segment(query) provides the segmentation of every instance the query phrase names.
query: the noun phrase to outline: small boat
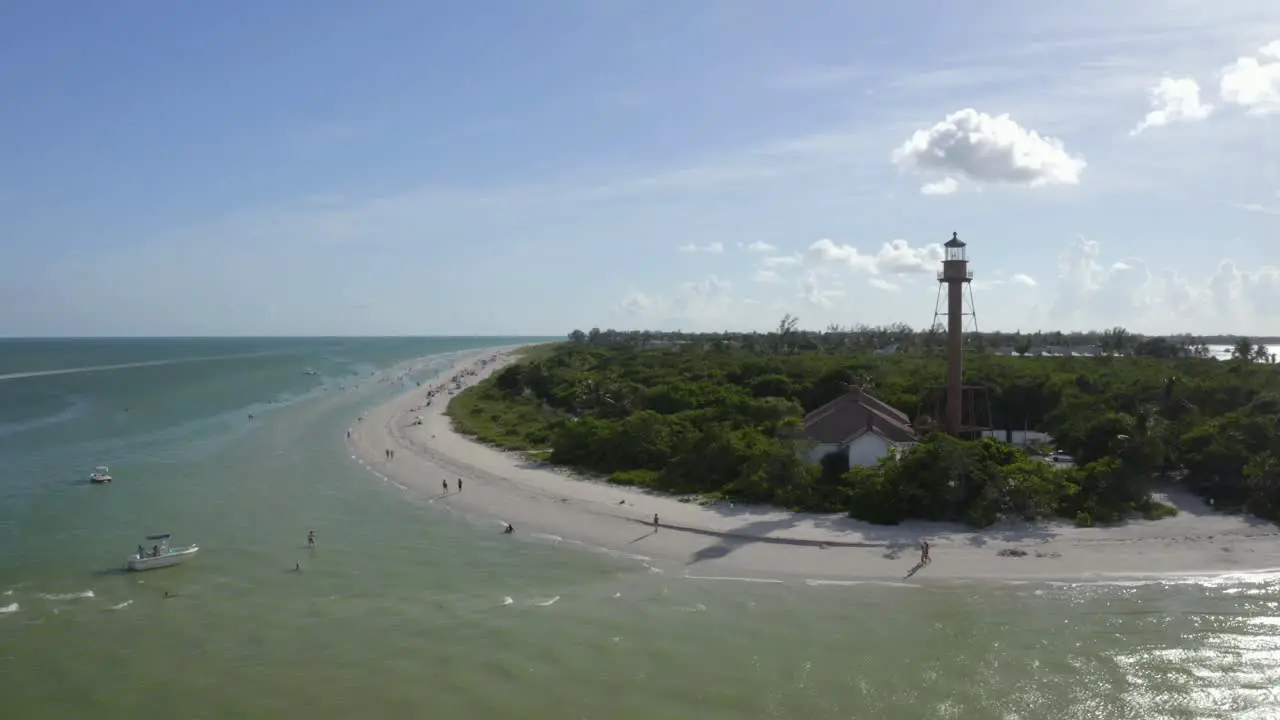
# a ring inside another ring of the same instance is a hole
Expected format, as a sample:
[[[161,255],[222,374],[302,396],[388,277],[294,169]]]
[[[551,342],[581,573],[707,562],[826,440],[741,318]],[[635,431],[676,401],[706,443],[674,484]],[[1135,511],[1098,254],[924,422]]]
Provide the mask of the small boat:
[[[134,556],[128,559],[127,564],[128,569],[134,571],[141,571],[181,564],[196,554],[199,549],[196,545],[172,547],[169,543],[170,534],[147,536],[146,540],[154,543],[149,551],[140,544]]]
[[[109,472],[109,468],[105,466],[99,466],[90,474],[89,479],[91,483],[102,484],[111,483],[113,479]]]

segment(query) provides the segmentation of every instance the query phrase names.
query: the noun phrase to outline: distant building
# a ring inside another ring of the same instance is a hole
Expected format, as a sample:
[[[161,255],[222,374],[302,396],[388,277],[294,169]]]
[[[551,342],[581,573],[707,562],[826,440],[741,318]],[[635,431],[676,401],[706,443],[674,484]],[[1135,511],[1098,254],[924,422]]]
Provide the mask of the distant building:
[[[855,389],[805,415],[801,437],[808,445],[804,453],[809,462],[818,463],[826,456],[836,451],[847,455],[850,466],[871,466],[891,452],[909,447],[916,443],[917,437],[906,415],[860,389]]]
[[[1047,433],[1038,431],[994,429],[984,431],[983,436],[1010,443],[1016,447],[1023,448],[1043,444],[1053,445],[1056,441]]]

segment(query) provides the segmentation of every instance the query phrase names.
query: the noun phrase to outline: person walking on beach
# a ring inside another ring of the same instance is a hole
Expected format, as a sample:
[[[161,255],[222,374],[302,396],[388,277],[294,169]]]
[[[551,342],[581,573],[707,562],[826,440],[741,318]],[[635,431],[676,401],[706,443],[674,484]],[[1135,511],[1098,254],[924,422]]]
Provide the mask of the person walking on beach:
[[[926,565],[931,562],[930,553],[929,555],[930,547],[928,541],[921,540],[921,550],[920,565]]]
[[[307,543],[309,548],[314,548],[316,543],[315,538],[315,534],[314,530],[309,530],[307,538]]]
[[[447,495],[449,491],[448,488],[448,483],[447,479],[443,479],[445,480],[442,480],[442,484],[443,492]]]
[[[656,533],[659,527],[660,523],[658,514],[654,513],[653,522],[654,532]]]
[[[457,490],[459,493],[462,491],[463,483],[462,478],[458,478],[457,481]]]

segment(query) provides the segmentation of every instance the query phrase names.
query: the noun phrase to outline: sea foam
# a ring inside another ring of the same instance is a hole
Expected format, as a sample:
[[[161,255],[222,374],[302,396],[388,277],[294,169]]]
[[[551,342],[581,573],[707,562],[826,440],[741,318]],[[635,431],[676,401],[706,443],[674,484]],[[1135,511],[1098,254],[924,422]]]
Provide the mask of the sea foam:
[[[95,598],[95,593],[91,590],[80,591],[82,592],[68,593],[39,594],[38,597],[49,600],[61,600],[84,599]]]

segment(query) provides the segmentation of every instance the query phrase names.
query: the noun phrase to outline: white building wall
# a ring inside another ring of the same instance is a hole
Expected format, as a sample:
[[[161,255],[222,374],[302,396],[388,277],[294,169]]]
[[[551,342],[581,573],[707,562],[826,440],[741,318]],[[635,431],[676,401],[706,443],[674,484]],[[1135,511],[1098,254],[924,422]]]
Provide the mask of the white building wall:
[[[819,443],[808,449],[805,457],[810,463],[819,464],[824,457],[833,452],[839,451],[839,445],[835,443]]]
[[[889,443],[877,434],[869,432],[859,437],[847,447],[849,467],[864,466],[875,466],[889,451]]]
[[[1006,438],[1011,438],[1011,444],[1018,447],[1024,447],[1038,443],[1044,443],[1053,444],[1053,438],[1047,433],[1035,431],[1015,430],[1007,434],[1005,430],[988,430],[983,432],[984,436],[993,438],[1002,441],[1006,441]]]

